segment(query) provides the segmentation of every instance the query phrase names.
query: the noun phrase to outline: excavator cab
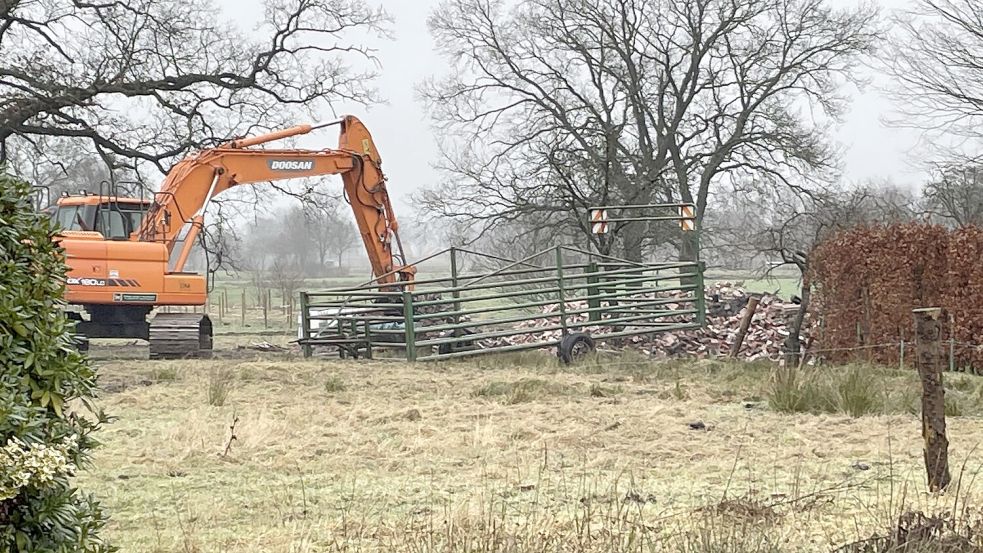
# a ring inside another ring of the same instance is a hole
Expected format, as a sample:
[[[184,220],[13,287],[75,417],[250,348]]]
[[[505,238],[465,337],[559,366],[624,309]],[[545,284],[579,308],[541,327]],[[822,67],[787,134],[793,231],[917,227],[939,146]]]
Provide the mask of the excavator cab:
[[[138,229],[151,204],[148,200],[84,194],[74,196],[62,196],[55,205],[46,209],[62,230],[99,232],[106,240],[129,240],[131,234]]]

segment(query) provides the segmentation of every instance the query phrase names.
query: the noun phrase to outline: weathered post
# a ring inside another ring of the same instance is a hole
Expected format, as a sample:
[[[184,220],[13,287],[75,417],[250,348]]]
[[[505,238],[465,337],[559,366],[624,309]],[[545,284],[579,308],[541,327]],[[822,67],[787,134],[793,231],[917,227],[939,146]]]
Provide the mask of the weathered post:
[[[752,295],[749,299],[737,335],[729,353],[729,357],[736,358],[742,346],[744,339],[757,308],[761,297],[757,295]]]
[[[263,313],[263,319],[264,329],[268,328],[268,313],[270,302],[270,298],[269,289],[267,289],[265,294],[261,296],[262,309]]]
[[[453,310],[456,314],[461,311],[461,303],[459,300],[461,296],[459,288],[460,283],[458,278],[459,272],[458,265],[457,248],[451,246],[450,253],[451,285],[453,290],[451,295],[455,300],[453,304]],[[454,319],[454,324],[459,326],[461,321],[460,315],[455,314]],[[456,337],[461,336],[460,329],[456,327],[453,331],[453,335]]]
[[[948,463],[948,445],[944,407],[944,392],[942,380],[943,356],[941,344],[941,330],[942,308],[922,308],[913,310],[915,325],[916,347],[916,363],[922,386],[922,430],[924,442],[924,457],[930,491],[935,492],[942,490],[948,485],[951,479]]]
[[[592,260],[586,269],[587,273],[587,282],[588,286],[587,290],[588,296],[587,304],[590,311],[588,317],[589,321],[594,322],[600,321],[602,317],[600,312],[601,302],[599,295],[600,291],[597,285],[599,281],[598,276],[598,266],[596,262]]]
[[[246,309],[246,292],[243,288],[241,296],[241,326],[245,327]]]
[[[404,336],[407,361],[416,361],[417,354],[416,347],[415,324],[415,316],[413,302],[413,292],[404,290],[402,294],[404,321]]]
[[[300,297],[301,323],[301,341],[303,356],[306,358],[310,358],[313,352],[312,348],[308,341],[310,339],[311,329],[310,321],[309,300],[308,296],[306,292],[301,292]]]
[[[563,336],[568,335],[568,329],[566,303],[566,298],[564,281],[563,260],[561,246],[556,246],[555,250],[556,260],[557,289],[558,291],[559,309],[560,321]]]

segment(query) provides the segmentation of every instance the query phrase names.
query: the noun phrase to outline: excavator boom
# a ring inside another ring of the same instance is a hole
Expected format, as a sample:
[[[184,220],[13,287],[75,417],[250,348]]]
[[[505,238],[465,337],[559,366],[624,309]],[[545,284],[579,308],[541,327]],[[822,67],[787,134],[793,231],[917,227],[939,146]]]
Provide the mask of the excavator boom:
[[[173,261],[171,271],[181,271],[193,241],[186,238],[198,234],[194,228],[181,232],[187,225],[200,229],[203,222],[199,219],[212,198],[225,191],[241,185],[290,179],[338,174],[342,176],[346,197],[351,205],[374,274],[381,283],[410,282],[413,277],[413,268],[403,266],[405,259],[401,252],[392,251],[399,226],[391,205],[381,167],[381,158],[367,129],[356,117],[348,116],[339,121],[341,132],[338,148],[326,150],[258,149],[250,147],[309,132],[315,127],[303,125],[261,136],[232,141],[217,148],[205,150],[178,163],[169,173],[156,197],[156,201],[137,232],[139,241],[164,242]]]

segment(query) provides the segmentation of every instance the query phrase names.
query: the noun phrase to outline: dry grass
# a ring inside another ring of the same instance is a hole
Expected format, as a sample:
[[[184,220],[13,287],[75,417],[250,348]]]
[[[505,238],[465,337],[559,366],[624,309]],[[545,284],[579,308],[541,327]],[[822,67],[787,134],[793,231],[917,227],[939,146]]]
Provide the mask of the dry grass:
[[[907,509],[933,513],[980,505],[975,445],[983,432],[983,421],[968,416],[950,419],[951,456],[962,477],[959,493],[935,497],[923,493],[919,420],[899,407],[896,414],[853,417],[846,413],[782,414],[767,408],[772,369],[762,365],[736,366],[714,362],[653,364],[636,358],[599,359],[572,369],[558,367],[549,357],[526,354],[467,363],[400,365],[365,362],[310,362],[291,358],[156,362],[100,360],[107,389],[99,403],[120,420],[105,429],[94,467],[80,478],[81,484],[103,498],[113,513],[111,536],[124,551],[227,552],[400,551],[413,552],[642,551],[733,552],[822,551],[885,532]],[[220,407],[201,400],[213,374],[226,370],[235,387]],[[960,376],[956,393],[972,398],[979,391],[979,378]],[[234,416],[239,418],[231,451],[223,457]],[[704,422],[704,430],[690,429],[693,421]],[[967,400],[964,410],[973,412],[976,402]]]

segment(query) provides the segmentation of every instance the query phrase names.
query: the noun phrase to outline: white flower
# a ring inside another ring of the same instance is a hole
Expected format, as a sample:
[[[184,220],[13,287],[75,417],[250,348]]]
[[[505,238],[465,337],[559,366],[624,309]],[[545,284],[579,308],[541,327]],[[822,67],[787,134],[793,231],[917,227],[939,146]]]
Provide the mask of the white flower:
[[[43,487],[52,483],[60,475],[74,475],[76,467],[70,458],[70,451],[77,447],[78,436],[73,435],[58,443],[54,444],[27,444],[15,437],[10,438],[0,450],[0,501],[16,497],[20,489],[28,486]]]

